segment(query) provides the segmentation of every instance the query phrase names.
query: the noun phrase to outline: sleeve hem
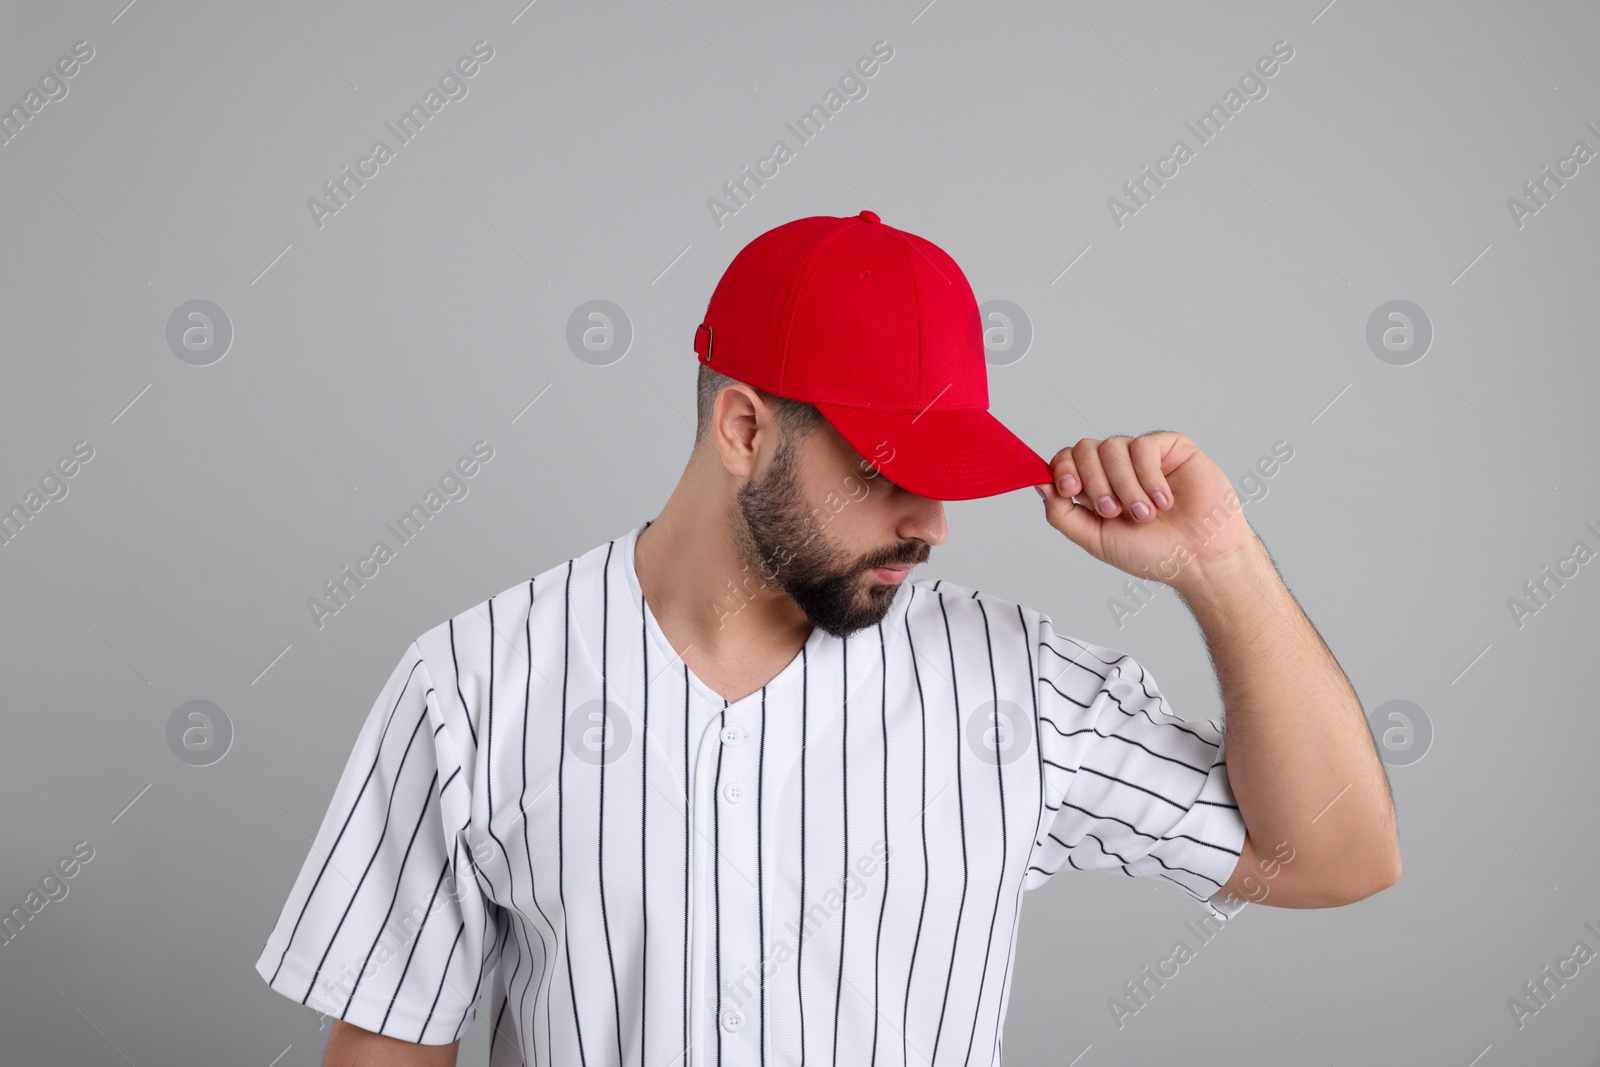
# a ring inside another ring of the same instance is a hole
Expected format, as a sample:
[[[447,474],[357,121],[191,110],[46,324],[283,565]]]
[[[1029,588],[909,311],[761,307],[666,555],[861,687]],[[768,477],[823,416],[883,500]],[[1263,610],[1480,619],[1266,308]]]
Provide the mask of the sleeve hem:
[[[339,1002],[325,985],[313,987],[313,973],[293,955],[286,956],[280,964],[273,961],[273,946],[268,944],[256,962],[255,969],[273,990],[326,1016],[336,1018],[374,1033],[423,1045],[446,1045],[458,1040],[457,1034],[475,1014],[476,1006],[469,1006],[465,1012],[453,1012],[443,1007],[430,1011],[398,997],[387,997],[361,984],[346,1002]],[[429,1032],[450,1034],[448,1039],[428,1038]],[[286,979],[291,976],[301,981],[292,986]],[[309,995],[297,990],[310,988]]]
[[[1220,806],[1235,803],[1227,777],[1225,740],[1216,753],[1216,759],[1200,792],[1208,800],[1195,803],[1206,808],[1202,822],[1193,835],[1205,845],[1190,840],[1181,865],[1216,884],[1216,889],[1206,895],[1191,891],[1190,895],[1207,907],[1212,915],[1225,921],[1237,914],[1247,902],[1224,892],[1222,887],[1236,870],[1241,857],[1246,828],[1238,808]]]
[[[1216,857],[1213,870],[1205,870],[1206,864],[1202,863],[1201,868],[1208,877],[1225,884],[1237,868],[1241,858],[1246,828],[1238,808],[1213,808],[1209,813],[1201,837],[1233,851],[1231,862],[1220,858],[1228,854],[1214,849],[1196,847],[1196,852],[1204,852]],[[1238,914],[1249,902],[1225,892],[1220,884],[1215,891],[1201,901],[1213,915],[1223,920],[1227,920]]]

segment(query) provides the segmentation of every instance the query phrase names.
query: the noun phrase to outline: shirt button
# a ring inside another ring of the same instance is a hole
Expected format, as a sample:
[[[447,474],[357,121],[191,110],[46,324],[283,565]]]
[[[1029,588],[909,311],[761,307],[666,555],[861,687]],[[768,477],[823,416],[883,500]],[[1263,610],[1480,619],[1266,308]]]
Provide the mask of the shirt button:
[[[744,794],[742,787],[738,782],[731,782],[724,786],[723,793],[724,797],[728,802],[736,804],[742,801]]]
[[[742,1012],[737,1009],[731,1009],[723,1014],[722,1027],[730,1033],[737,1032],[741,1029],[745,1021]]]
[[[721,738],[724,744],[732,746],[740,744],[744,738],[744,733],[739,727],[730,725],[724,728],[721,732]]]

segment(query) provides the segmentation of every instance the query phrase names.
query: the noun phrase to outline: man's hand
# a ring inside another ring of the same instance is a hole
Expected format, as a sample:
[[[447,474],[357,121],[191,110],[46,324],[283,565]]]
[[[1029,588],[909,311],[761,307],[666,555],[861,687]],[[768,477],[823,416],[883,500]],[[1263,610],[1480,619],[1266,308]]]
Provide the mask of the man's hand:
[[[1242,506],[1226,475],[1184,435],[1169,431],[1154,431],[1137,437],[1085,438],[1057,453],[1051,463],[1054,485],[1035,487],[1044,500],[1049,524],[1099,560],[1135,576],[1156,580],[1181,589],[1187,574],[1199,574],[1218,563],[1233,560],[1259,547],[1259,542],[1242,515]],[[1074,503],[1075,496],[1088,503]]]

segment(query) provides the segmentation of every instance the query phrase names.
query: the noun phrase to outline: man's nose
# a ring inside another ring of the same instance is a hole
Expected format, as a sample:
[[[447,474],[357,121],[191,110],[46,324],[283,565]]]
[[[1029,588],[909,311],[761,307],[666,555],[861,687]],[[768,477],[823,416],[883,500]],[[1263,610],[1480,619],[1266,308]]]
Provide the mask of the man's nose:
[[[947,538],[947,528],[942,501],[918,497],[910,512],[901,524],[898,532],[903,539],[916,538],[926,542],[931,546],[937,546]]]

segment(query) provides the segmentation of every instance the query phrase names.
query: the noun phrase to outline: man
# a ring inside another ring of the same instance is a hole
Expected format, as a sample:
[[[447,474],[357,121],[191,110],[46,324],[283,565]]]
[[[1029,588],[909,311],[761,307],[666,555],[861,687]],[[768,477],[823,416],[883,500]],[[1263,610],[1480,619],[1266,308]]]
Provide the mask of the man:
[[[863,213],[792,221],[754,239],[727,268],[694,339],[700,365],[698,436],[682,479],[657,517],[430,629],[408,647],[370,712],[314,844],[256,967],[274,989],[336,1017],[325,1064],[449,1064],[489,981],[492,1065],[999,1063],[1022,893],[1069,866],[1168,879],[1224,920],[1248,899],[1285,907],[1337,907],[1393,885],[1401,867],[1388,785],[1356,693],[1278,576],[1219,468],[1178,432],[1083,440],[1046,462],[990,414],[978,311],[966,277],[939,247]],[[1030,486],[1041,494],[1048,522],[1099,561],[1174,586],[1201,624],[1223,691],[1227,727],[1175,718],[1146,668],[1121,651],[1056,633],[1045,613],[950,583],[909,577],[947,535],[942,504]]]

